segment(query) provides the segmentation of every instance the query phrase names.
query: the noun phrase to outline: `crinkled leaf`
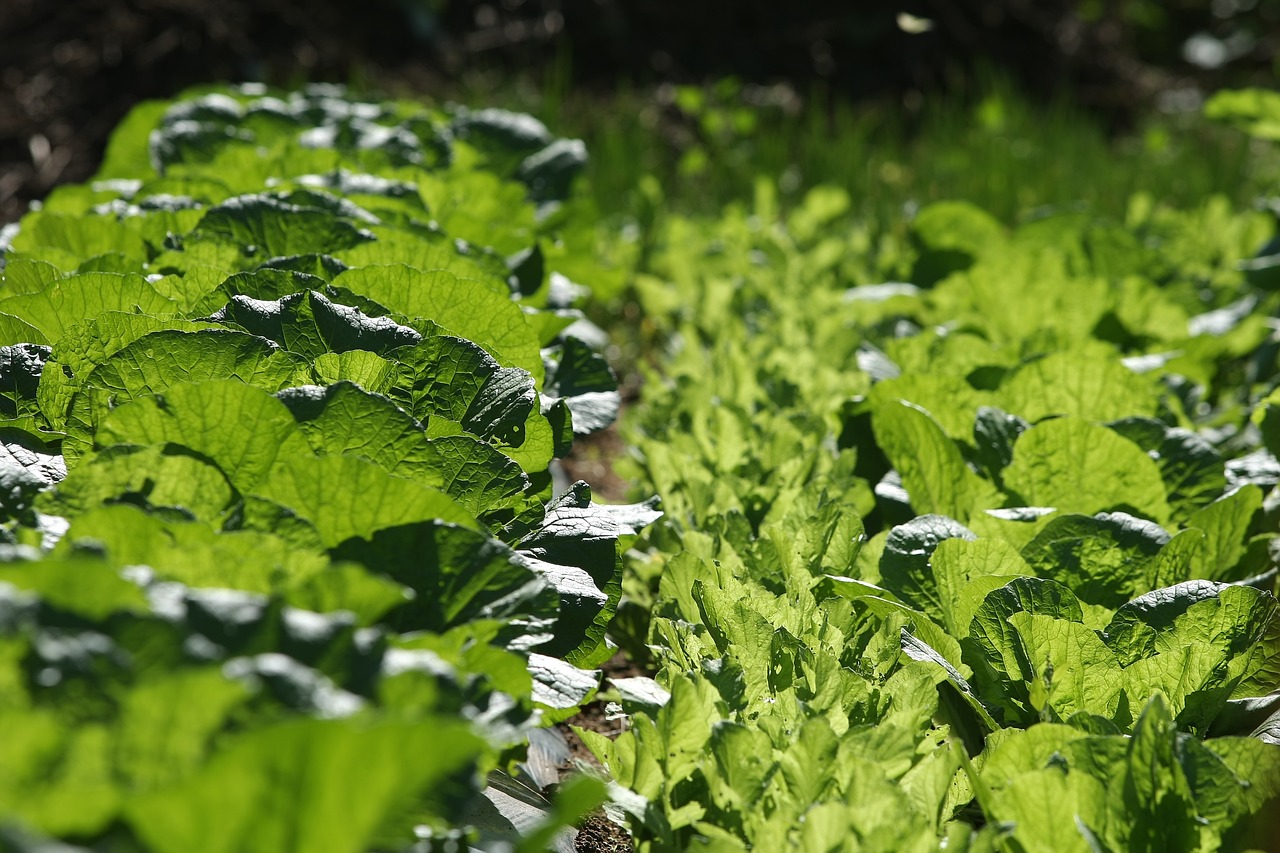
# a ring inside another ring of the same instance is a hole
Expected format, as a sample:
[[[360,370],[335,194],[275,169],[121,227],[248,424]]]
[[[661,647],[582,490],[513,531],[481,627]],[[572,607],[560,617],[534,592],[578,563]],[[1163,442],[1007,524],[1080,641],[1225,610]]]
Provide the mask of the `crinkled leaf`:
[[[11,296],[0,301],[0,311],[21,317],[23,321],[37,328],[50,341],[57,342],[77,322],[96,317],[108,311],[155,315],[173,311],[175,306],[171,300],[161,294],[139,274],[82,273],[52,282],[40,291]]]
[[[314,253],[331,253],[374,239],[372,234],[318,208],[293,205],[267,195],[245,195],[227,200],[208,210],[194,232],[194,236],[223,242],[237,246],[247,255],[268,258]]]
[[[1052,506],[1063,512],[1095,513],[1100,511],[1121,510],[1140,513],[1160,523],[1170,517],[1164,484],[1156,464],[1137,446],[1108,429],[1071,417],[1062,417],[1037,424],[1021,435],[1015,445],[1013,461],[1004,471],[1004,484],[1029,506]]]
[[[1172,538],[1160,525],[1119,512],[1093,516],[1061,515],[1054,518],[1022,550],[1022,556],[1038,575],[1052,578],[1069,586],[1084,602],[1115,608],[1137,596],[1165,585],[1161,573],[1165,566],[1158,557]]]
[[[265,391],[235,380],[209,380],[204,382],[175,384],[156,395],[128,402],[111,410],[100,423],[95,439],[99,445],[122,444],[153,445],[173,444],[188,448],[214,463],[239,490],[247,493],[257,485],[280,458],[311,453],[309,447],[297,428],[287,408]]]

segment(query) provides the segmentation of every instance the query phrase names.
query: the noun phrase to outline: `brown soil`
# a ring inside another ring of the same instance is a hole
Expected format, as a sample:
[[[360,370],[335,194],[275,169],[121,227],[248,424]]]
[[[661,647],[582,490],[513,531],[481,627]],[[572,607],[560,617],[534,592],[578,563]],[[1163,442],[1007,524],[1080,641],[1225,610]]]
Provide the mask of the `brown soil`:
[[[631,838],[624,829],[606,818],[602,812],[596,812],[587,818],[580,828],[575,844],[575,850],[579,853],[628,853],[634,849]]]
[[[634,484],[620,477],[613,468],[613,461],[625,453],[625,446],[614,423],[604,430],[585,436],[575,437],[573,449],[561,462],[570,481],[584,480],[591,486],[593,497],[606,503],[623,503],[633,497]]]
[[[579,713],[558,727],[565,737],[575,761],[599,768],[600,763],[573,730],[572,726],[603,734],[613,740],[623,731],[623,721],[607,719],[606,703],[600,699],[583,706]],[[617,853],[633,850],[632,840],[626,830],[606,818],[603,813],[598,811],[587,818],[580,828],[574,849],[580,853]],[[619,678],[652,675],[628,659],[619,651],[602,666],[606,678]],[[566,776],[572,768],[565,768]]]

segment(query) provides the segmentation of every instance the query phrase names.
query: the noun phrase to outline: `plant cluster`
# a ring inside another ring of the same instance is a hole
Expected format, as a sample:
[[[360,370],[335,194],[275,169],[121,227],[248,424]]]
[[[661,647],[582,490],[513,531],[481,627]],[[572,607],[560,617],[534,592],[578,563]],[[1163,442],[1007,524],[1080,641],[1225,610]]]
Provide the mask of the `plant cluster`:
[[[1280,613],[1275,597],[1280,522],[1278,294],[1271,246],[1244,264],[1275,230],[1267,212],[1234,213],[1223,198],[1180,213],[1138,196],[1118,224],[1072,210],[1049,211],[1011,231],[968,202],[937,203],[914,215],[907,242],[874,237],[843,190],[821,187],[784,217],[772,184],[761,181],[752,206],[732,206],[718,221],[669,217],[651,242],[652,274],[639,277],[637,293],[666,350],[628,421],[640,476],[662,496],[667,517],[645,537],[648,555],[627,578],[630,620],[625,644],[660,668],[648,690],[618,685],[631,728],[615,741],[582,732],[611,773],[641,850],[965,850],[1086,851],[1233,850],[1274,845],[1280,777]]]
[[[605,286],[616,274],[597,261],[595,223],[566,192],[586,153],[524,114],[354,101],[330,86],[282,96],[245,87],[141,106],[119,128],[95,182],[61,188],[4,235],[0,340],[0,518],[0,719],[4,728],[0,780],[6,849],[38,849],[41,835],[108,850],[192,851],[430,849],[435,842],[511,844],[468,827],[486,826],[485,777],[515,785],[506,771],[533,729],[573,713],[598,687],[597,665],[613,653],[603,634],[620,596],[621,546],[661,514],[650,504],[599,506],[584,483],[553,489],[552,464],[581,436],[611,423],[620,404],[613,373],[595,349],[602,335],[577,309],[582,274]],[[537,851],[600,797],[599,784],[573,787],[522,843]]]

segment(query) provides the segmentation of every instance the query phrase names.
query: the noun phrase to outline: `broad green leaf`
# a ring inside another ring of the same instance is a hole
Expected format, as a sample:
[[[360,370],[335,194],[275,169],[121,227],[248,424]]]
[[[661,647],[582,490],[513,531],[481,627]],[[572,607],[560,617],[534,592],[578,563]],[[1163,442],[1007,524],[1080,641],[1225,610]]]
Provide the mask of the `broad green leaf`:
[[[87,437],[112,406],[134,399],[163,392],[174,385],[212,380],[236,380],[272,392],[293,384],[295,377],[306,376],[306,365],[295,356],[281,351],[264,339],[235,331],[209,330],[197,332],[160,331],[145,335],[114,353],[88,375],[81,390],[72,397],[65,429],[79,437]]]
[[[1103,782],[1082,773],[1064,772],[1057,768],[1050,767],[1024,772],[1014,777],[993,796],[993,812],[988,818],[1012,822],[1015,843],[1028,853],[1058,853],[1062,851],[1077,851],[1081,853],[1096,853],[1097,848],[1080,828],[1100,827],[1106,818],[1107,790]]]
[[[46,345],[50,343],[48,337],[36,327],[13,315],[0,312],[0,341],[5,345],[10,345],[27,343],[35,345]]]
[[[346,381],[327,386],[302,386],[283,390],[276,395],[314,451],[320,454],[351,455],[377,464],[388,472],[437,488],[443,486],[444,478],[436,463],[438,454],[420,424],[386,397],[368,392]]]
[[[1206,538],[1201,554],[1202,576],[1210,580],[1229,581],[1241,579],[1236,568],[1245,552],[1248,535],[1253,518],[1262,505],[1262,490],[1255,484],[1246,484],[1235,491],[1192,513],[1185,522],[1188,528],[1202,530]]]
[[[49,283],[43,290],[11,296],[0,301],[0,311],[21,317],[24,321],[40,330],[48,340],[56,342],[77,322],[96,317],[108,311],[145,314],[162,314],[175,310],[172,301],[158,293],[142,276],[135,274],[122,275],[111,273],[81,273]]]
[[[109,757],[111,732],[102,724],[90,723],[73,728],[65,726],[53,711],[13,709],[0,713],[0,722],[11,735],[6,740],[0,786],[8,819],[51,835],[90,836],[102,833],[119,811],[122,796],[112,775]]]
[[[0,582],[36,594],[52,608],[94,621],[102,620],[114,613],[124,611],[143,613],[148,610],[145,594],[137,585],[122,578],[114,564],[84,557],[71,557],[64,559],[47,559],[38,561],[0,563]]]
[[[218,469],[185,452],[168,453],[162,446],[143,448],[117,446],[92,455],[81,461],[47,498],[42,507],[52,513],[73,517],[107,503],[126,501],[150,508],[170,508],[218,526],[233,507],[235,493],[225,477]]]
[[[1005,585],[1014,577],[1035,574],[1012,545],[1002,540],[985,538],[970,540],[966,538],[949,538],[938,543],[928,562],[936,587],[942,622],[952,636],[965,637],[973,617],[988,593]]]
[[[310,253],[330,253],[374,239],[373,235],[345,221],[329,211],[289,204],[267,195],[245,195],[227,200],[208,210],[193,233],[193,237],[219,241],[238,246],[244,255],[264,259]]]
[[[535,437],[527,434],[526,427],[541,417],[533,409],[536,393],[532,376],[517,368],[503,368],[478,345],[451,336],[431,334],[414,347],[395,353],[407,374],[413,378],[411,387],[404,391],[405,382],[395,389],[393,398],[419,420],[427,421],[428,431],[432,429],[429,417],[437,415],[458,424],[480,438],[495,439],[518,448]],[[550,460],[551,440],[548,434],[546,459],[543,466]]]
[[[925,515],[893,528],[889,533],[879,564],[882,585],[912,607],[939,622],[945,621],[946,605],[941,598],[936,579],[929,570],[931,556],[942,543],[953,539],[972,540],[976,538],[972,532],[954,520],[945,516]]]
[[[1109,801],[1116,819],[1112,822],[1117,842],[1122,839],[1129,850],[1196,849],[1199,833],[1187,770],[1180,761],[1179,737],[1164,697],[1157,693],[1143,709],[1135,725],[1119,787],[1120,796]]]
[[[989,705],[1002,708],[1006,716],[1006,724],[1032,720],[1036,717],[1028,688],[1033,675],[1031,662],[1019,636],[1010,622],[1011,615],[1023,612],[1051,617],[1066,622],[1081,623],[1083,615],[1079,602],[1068,588],[1053,581],[1031,578],[1019,578],[988,594],[971,621],[966,641],[962,644],[964,660],[974,671],[974,685],[980,697]]]
[[[543,365],[536,333],[517,304],[505,294],[496,293],[484,283],[442,270],[423,272],[402,264],[384,266],[369,266],[346,271],[334,279],[333,284],[370,298],[405,316],[430,320],[449,332],[484,347],[501,365],[525,369],[540,383],[543,377]]]
[[[6,295],[11,295],[43,291],[46,286],[68,275],[50,263],[31,258],[17,257],[6,262],[0,276]]]
[[[287,507],[316,526],[326,548],[332,548],[353,537],[368,538],[379,530],[423,521],[438,520],[468,527],[477,526],[474,517],[442,492],[390,474],[378,466],[351,456],[328,455],[317,457],[287,457],[280,460],[253,492]]]
[[[143,178],[154,174],[149,152],[149,135],[159,122],[170,105],[168,101],[146,100],[135,105],[116,127],[110,138],[97,177],[103,179]]]
[[[114,217],[100,216],[76,216],[51,212],[35,211],[23,218],[20,229],[12,244],[14,251],[26,254],[36,259],[51,260],[57,255],[56,266],[70,273],[82,260],[110,252],[121,252],[141,263],[148,257],[145,245],[139,233]],[[74,257],[74,266],[68,263]]]
[[[1090,513],[1120,510],[1140,513],[1158,522],[1168,520],[1169,512],[1163,480],[1154,462],[1135,445],[1110,430],[1073,417],[1062,417],[1037,424],[1022,434],[1014,447],[1014,459],[1004,473],[1005,487],[1020,496],[1026,505],[1055,507],[1062,512]]]
[[[588,599],[602,594],[604,600],[584,628],[585,638],[571,633],[572,645],[565,647],[565,636],[558,632],[555,644],[544,649],[549,654],[557,654],[580,666],[595,666],[607,659],[608,651],[604,635],[621,595],[622,567],[619,540],[635,536],[663,515],[651,503],[613,506],[592,503],[590,488],[580,481],[548,505],[542,524],[519,543],[519,552],[550,577],[572,578],[575,587],[586,578],[595,589],[586,591]]]
[[[1032,706],[1038,713],[1050,712],[1057,720],[1065,720],[1077,713],[1088,713],[1110,718],[1116,713],[1120,696],[1119,662],[1097,633],[1079,622],[1024,611],[1010,614],[1009,623],[1017,634],[1030,669],[1025,674]]]
[[[346,381],[323,388],[309,386],[287,389],[276,395],[283,401],[316,453],[353,455],[378,464],[389,472],[444,491],[477,517],[496,511],[522,509],[528,480],[517,464],[489,445],[467,434],[430,439],[418,422],[386,398],[365,391]]]
[[[279,458],[311,455],[311,450],[286,407],[267,392],[238,380],[219,379],[173,385],[154,396],[134,400],[112,409],[100,423],[94,440],[101,446],[116,444],[157,445],[172,444],[188,448],[216,465],[238,490],[248,494],[266,475]]]
[[[894,400],[874,409],[873,422],[877,442],[901,477],[916,513],[944,515],[964,520],[979,509],[997,502],[994,488],[968,468],[957,446],[927,412],[907,402]]]
[[[363,350],[352,350],[341,353],[327,352],[322,354],[313,361],[312,368],[318,384],[331,385],[343,381],[349,381],[372,393],[386,394],[399,379],[395,363],[374,353]]]
[[[163,330],[198,331],[209,326],[187,321],[119,312],[107,312],[99,316],[74,325],[59,340],[53,355],[54,368],[42,373],[37,399],[46,418],[56,427],[61,428],[65,423],[68,408],[74,395],[94,368],[111,356],[144,335]]]
[[[1138,375],[1121,364],[1119,359],[1089,350],[1058,352],[1023,365],[1000,385],[998,396],[1003,408],[1034,424],[1048,417],[1066,415],[1092,422],[1112,421],[1135,415],[1155,414],[1158,398],[1155,387],[1150,378]]]
[[[113,750],[117,772],[136,790],[154,790],[175,783],[199,769],[210,751],[211,743],[232,713],[250,697],[243,684],[225,678],[218,667],[180,670],[153,675],[130,688],[124,696],[113,738]]]
[[[317,574],[311,575],[285,593],[286,601],[300,609],[318,613],[330,613],[343,610],[354,613],[359,625],[370,625],[380,621],[388,612],[405,603],[410,595],[406,588],[353,563],[333,563]]]
[[[20,344],[9,346],[0,346],[0,416],[10,418],[37,417],[39,412],[36,400],[40,377],[51,352],[48,347],[32,344]]]
[[[372,229],[378,236],[377,242],[364,243],[335,254],[350,267],[404,265],[423,272],[449,271],[459,278],[478,282],[500,295],[509,292],[505,269],[498,271],[482,257],[470,251],[464,253],[455,241],[446,239],[443,234],[425,235],[376,227]]]
[[[1085,602],[1115,608],[1140,595],[1166,585],[1161,573],[1169,567],[1160,560],[1161,552],[1172,539],[1166,531],[1154,523],[1122,513],[1103,513],[1096,516],[1060,515],[1051,520],[1022,550],[1021,555],[1036,573],[1067,585]]]
[[[115,565],[144,565],[153,569],[159,578],[177,581],[191,587],[227,588],[266,594],[279,593],[304,583],[327,569],[330,561],[322,554],[299,549],[284,539],[255,531],[219,531],[204,522],[163,519],[126,504],[102,506],[76,517],[56,550],[67,550],[82,540],[98,543]]]
[[[1188,430],[1167,426],[1154,419],[1131,417],[1107,425],[1145,450],[1156,462],[1163,478],[1174,520],[1184,522],[1195,511],[1209,504],[1223,494],[1227,485],[1222,456],[1207,440]]]
[[[234,296],[226,306],[209,316],[215,322],[235,325],[251,333],[276,342],[287,350],[308,358],[315,358],[324,353],[363,350],[384,354],[399,347],[411,346],[421,340],[421,334],[386,317],[371,317],[356,308],[331,301],[318,291],[305,291],[270,301],[257,300],[241,295]]]
[[[415,595],[387,618],[399,631],[440,631],[478,619],[523,620],[530,635],[547,628],[553,619],[568,621],[583,619],[574,613],[577,602],[570,589],[557,590],[559,599],[551,591],[556,582],[526,565],[509,547],[481,533],[434,521],[387,525],[368,535],[343,541],[335,550],[335,557],[360,563],[413,591]],[[586,619],[587,625],[601,606],[602,595],[596,591]]]
[[[409,837],[414,806],[471,769],[483,751],[482,743],[463,723],[427,716],[409,722],[372,719],[290,721],[251,732],[234,739],[198,771],[179,783],[131,799],[125,820],[149,848],[166,853],[200,849],[214,853],[276,853],[285,849],[359,852],[377,845],[378,833],[393,827]],[[405,755],[416,755],[415,761],[402,761]]]

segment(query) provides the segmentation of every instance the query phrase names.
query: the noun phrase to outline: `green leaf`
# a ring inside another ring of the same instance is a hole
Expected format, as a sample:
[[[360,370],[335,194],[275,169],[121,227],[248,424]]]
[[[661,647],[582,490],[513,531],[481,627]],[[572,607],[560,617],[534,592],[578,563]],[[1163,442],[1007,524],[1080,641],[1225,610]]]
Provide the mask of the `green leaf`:
[[[117,312],[107,312],[97,317],[81,322],[71,327],[58,342],[52,358],[53,368],[42,372],[37,398],[43,414],[53,426],[60,428],[65,424],[68,408],[74,395],[94,368],[134,341],[149,333],[162,330],[194,331],[209,328],[205,325],[158,317]]]
[[[200,332],[158,331],[141,337],[114,353],[88,375],[81,390],[72,397],[66,422],[66,430],[81,439],[89,436],[111,407],[133,399],[160,393],[177,384],[192,384],[212,380],[238,380],[271,393],[293,384],[295,378],[307,374],[305,362],[280,350],[264,339],[235,331],[209,330]],[[64,442],[64,452],[70,450]]]
[[[0,341],[5,345],[26,344],[39,345],[46,345],[50,343],[48,337],[42,332],[30,324],[10,314],[0,313]]]
[[[163,519],[126,503],[95,508],[75,518],[54,553],[66,551],[85,539],[104,549],[115,565],[148,565],[161,579],[178,581],[189,587],[225,588],[265,594],[281,593],[324,572],[330,563],[322,553],[304,550],[281,538],[254,531],[219,531],[204,522]]]
[[[1017,633],[1029,667],[1024,679],[1030,684],[1029,694],[1032,705],[1039,713],[1050,712],[1057,720],[1066,720],[1078,712],[1111,718],[1116,714],[1121,690],[1118,660],[1097,633],[1079,622],[1024,611],[1009,614],[1009,624]]]
[[[211,321],[239,326],[249,332],[274,341],[290,351],[312,359],[324,353],[363,350],[384,354],[399,347],[414,345],[422,336],[411,328],[398,324],[388,317],[370,317],[358,309],[331,301],[319,292],[305,291],[270,301],[257,300],[241,295],[234,296],[226,306],[210,315]]]
[[[163,314],[174,310],[174,303],[162,295],[139,274],[122,275],[111,273],[81,273],[49,283],[42,291],[20,294],[0,300],[0,311],[17,316],[36,328],[50,341],[57,342],[76,322],[96,317],[108,311],[148,314]]]
[[[333,284],[369,298],[404,316],[431,320],[450,333],[483,346],[502,366],[522,368],[541,382],[544,370],[536,333],[517,304],[510,299],[509,293],[496,292],[484,282],[460,277],[443,269],[424,272],[402,264],[383,266],[370,266],[349,270],[335,278]]]
[[[20,230],[12,243],[13,251],[23,253],[42,260],[51,260],[64,271],[70,272],[85,259],[111,252],[120,252],[140,263],[148,258],[146,246],[140,234],[114,217],[98,216],[77,216],[37,210],[22,218]]]
[[[139,586],[122,578],[113,563],[82,557],[24,562],[9,562],[0,564],[0,582],[38,595],[48,606],[94,621],[100,621],[117,612],[145,613],[149,610],[144,592]]]
[[[371,533],[339,543],[334,552],[336,558],[360,563],[412,590],[415,596],[386,618],[401,631],[441,631],[479,619],[517,620],[523,624],[522,639],[535,642],[547,639],[542,633],[554,618],[566,623],[581,618],[574,615],[576,600],[568,587],[560,591],[559,601],[549,588],[557,586],[524,563],[509,547],[481,533],[433,521],[387,525]],[[604,595],[593,589],[595,602],[587,619],[588,623],[598,610]]]
[[[973,617],[988,593],[1003,586],[1015,577],[1035,574],[1012,545],[1003,540],[984,538],[973,540],[965,538],[950,538],[939,542],[928,560],[937,592],[942,621],[949,633],[956,637],[966,636]]]
[[[997,503],[994,488],[967,467],[959,449],[927,412],[905,401],[893,401],[876,408],[873,415],[873,425],[877,442],[901,477],[916,513],[942,515],[965,520],[979,508]]]
[[[548,405],[562,398],[572,414],[572,429],[575,434],[589,434],[605,428],[615,421],[621,402],[616,378],[605,360],[577,338],[568,337],[558,349],[551,349],[553,364],[544,384],[543,401]]]
[[[1134,727],[1120,787],[1120,797],[1111,800],[1112,811],[1117,812],[1116,831],[1126,842],[1126,849],[1148,851],[1196,848],[1199,834],[1195,809],[1186,770],[1179,760],[1178,733],[1164,698],[1156,693],[1142,711]]]
[[[82,460],[42,505],[42,509],[56,514],[73,517],[107,503],[123,501],[150,508],[169,508],[219,526],[233,506],[235,494],[225,477],[217,468],[183,452],[168,453],[160,446],[144,448],[118,446],[92,455]]]
[[[1216,93],[1205,105],[1204,112],[1207,118],[1228,123],[1256,138],[1275,141],[1280,139],[1280,95],[1273,91],[1257,88],[1246,88],[1237,90],[1223,90]]]
[[[368,538],[377,531],[422,521],[440,520],[474,528],[477,524],[473,516],[442,492],[390,474],[374,464],[349,456],[327,455],[318,457],[291,456],[280,460],[254,491],[257,495],[279,503],[315,525],[326,548],[332,548],[353,537]]]
[[[101,446],[116,444],[156,445],[173,444],[190,449],[216,465],[239,492],[250,493],[280,458],[310,455],[310,449],[286,407],[267,392],[230,378],[169,385],[162,393],[120,405],[110,411],[100,423],[94,440]]]
[[[549,654],[557,654],[578,665],[594,663],[594,655],[607,651],[604,641],[604,633],[621,596],[622,564],[618,540],[635,535],[662,516],[653,503],[613,506],[592,503],[590,488],[580,481],[548,506],[541,525],[520,542],[519,552],[534,561],[533,565],[551,577],[579,578],[575,583],[581,583],[583,573],[605,600],[587,623],[576,625],[586,637],[572,633],[568,638],[558,631],[555,643],[544,650]],[[574,642],[566,649],[566,638]]]
[[[386,394],[398,380],[396,364],[374,353],[362,350],[353,350],[340,353],[329,352],[321,354],[313,361],[312,368],[318,384],[331,385],[343,381],[349,381],[372,393]]]
[[[929,570],[930,557],[945,540],[972,540],[977,538],[972,532],[951,518],[935,515],[925,515],[890,530],[879,563],[882,585],[910,606],[938,622],[943,622],[945,606],[940,596],[936,580]]]
[[[1070,416],[1039,423],[1022,434],[1014,448],[1014,459],[1004,473],[1005,487],[1017,494],[1026,505],[1056,507],[1059,511],[1090,514],[1101,511],[1125,510],[1142,514],[1158,522],[1165,522],[1170,517],[1163,481],[1155,464],[1138,446],[1107,429]]]
[[[396,828],[398,837],[411,837],[413,808],[471,768],[483,752],[481,742],[462,722],[424,716],[413,721],[351,720],[294,720],[238,736],[195,774],[175,785],[133,798],[126,810],[126,820],[146,846],[162,853],[199,850],[222,853],[299,849],[359,852],[377,846],[378,832]],[[413,761],[401,760],[407,753],[418,757]]]
[[[1171,540],[1169,533],[1154,523],[1122,513],[1103,513],[1096,516],[1062,515],[1055,517],[1022,550],[1021,555],[1038,575],[1051,577],[1068,586],[1085,602],[1115,609],[1136,596],[1165,585],[1162,573],[1169,567],[1160,560],[1161,552]]]
[[[372,234],[345,221],[329,211],[290,204],[268,195],[245,195],[229,199],[208,210],[193,233],[194,238],[218,241],[239,247],[243,254],[264,259],[312,253],[332,253],[375,239]]]
[[[1263,503],[1263,492],[1256,484],[1245,484],[1235,491],[1192,513],[1185,522],[1188,528],[1202,530],[1206,538],[1201,553],[1202,576],[1210,580],[1233,581],[1243,579],[1238,567],[1244,556],[1253,519]]]
[[[476,344],[452,336],[427,335],[416,347],[396,353],[407,374],[413,378],[410,390],[396,389],[393,398],[431,429],[430,416],[437,415],[459,424],[469,432],[484,439],[495,439],[517,448],[533,440],[527,429],[538,416],[534,409],[536,393],[532,376],[517,368],[503,368]],[[548,434],[544,467],[551,457],[551,442]]]
[[[1066,415],[1093,422],[1113,421],[1135,415],[1153,415],[1156,411],[1158,397],[1151,379],[1135,373],[1124,366],[1117,357],[1086,350],[1058,352],[1025,364],[1000,384],[999,395],[1003,408],[1034,424],[1048,417]]]
[[[19,294],[37,292],[67,275],[51,263],[30,258],[17,257],[6,261],[1,274],[5,291],[11,294]]]
[[[973,670],[975,689],[986,704],[1003,709],[1007,724],[1019,722],[1027,723],[1036,718],[1029,689],[1033,675],[1032,664],[1018,634],[1010,623],[1012,614],[1025,612],[1077,623],[1082,621],[1083,615],[1079,602],[1069,589],[1053,581],[1030,578],[1019,578],[988,594],[971,621],[967,638],[962,645],[964,660]]]
[[[471,436],[449,436],[429,440],[420,424],[388,399],[365,391],[350,383],[342,382],[322,389],[314,386],[287,389],[276,395],[292,413],[315,453],[353,455],[375,463],[389,472],[442,490],[476,516],[504,509],[513,510],[524,507],[524,491],[530,483],[519,467],[497,450]]]
[[[1110,423],[1109,427],[1136,444],[1156,461],[1164,481],[1173,520],[1185,522],[1193,512],[1206,506],[1223,494],[1227,485],[1223,457],[1208,441],[1191,431],[1166,425],[1153,419],[1133,417]]]

